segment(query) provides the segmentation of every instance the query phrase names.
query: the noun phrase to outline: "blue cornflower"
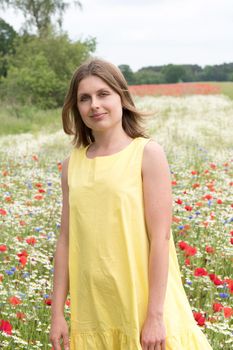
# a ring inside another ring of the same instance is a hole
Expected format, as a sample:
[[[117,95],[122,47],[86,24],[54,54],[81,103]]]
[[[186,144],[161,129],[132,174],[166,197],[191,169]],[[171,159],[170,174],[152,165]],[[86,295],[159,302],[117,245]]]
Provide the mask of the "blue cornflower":
[[[227,293],[219,293],[219,296],[222,298],[228,298],[229,296],[229,294]]]

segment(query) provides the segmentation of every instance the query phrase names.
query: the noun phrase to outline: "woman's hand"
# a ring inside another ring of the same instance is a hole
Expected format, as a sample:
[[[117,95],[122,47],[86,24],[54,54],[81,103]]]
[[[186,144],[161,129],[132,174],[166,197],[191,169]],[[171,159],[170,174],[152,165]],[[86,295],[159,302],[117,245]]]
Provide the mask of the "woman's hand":
[[[165,344],[166,332],[164,322],[162,317],[147,317],[144,323],[141,331],[140,340],[142,348],[142,350],[165,350]]]
[[[49,338],[53,346],[53,350],[62,350],[60,343],[61,338],[63,340],[63,344],[64,350],[69,350],[69,331],[67,323],[63,314],[62,316],[53,316],[52,319],[50,333]]]

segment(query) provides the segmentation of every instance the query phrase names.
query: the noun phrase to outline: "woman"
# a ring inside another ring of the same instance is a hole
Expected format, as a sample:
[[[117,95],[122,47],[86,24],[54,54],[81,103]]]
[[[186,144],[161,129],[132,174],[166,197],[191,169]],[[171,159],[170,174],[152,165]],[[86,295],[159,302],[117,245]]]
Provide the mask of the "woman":
[[[50,338],[55,350],[60,350],[60,340],[63,339],[64,349],[81,350],[207,350],[211,348],[204,335],[195,323],[190,306],[183,288],[173,240],[171,232],[172,206],[171,180],[167,159],[162,147],[155,141],[147,136],[142,126],[142,117],[135,107],[124,78],[119,69],[110,63],[99,59],[92,59],[79,67],[73,75],[63,108],[63,128],[66,133],[74,135],[74,147],[69,158],[63,161],[62,174],[63,203],[60,235],[58,239],[55,257],[51,331]],[[71,323],[70,342],[68,327],[64,317],[64,304],[69,290],[71,301]]]

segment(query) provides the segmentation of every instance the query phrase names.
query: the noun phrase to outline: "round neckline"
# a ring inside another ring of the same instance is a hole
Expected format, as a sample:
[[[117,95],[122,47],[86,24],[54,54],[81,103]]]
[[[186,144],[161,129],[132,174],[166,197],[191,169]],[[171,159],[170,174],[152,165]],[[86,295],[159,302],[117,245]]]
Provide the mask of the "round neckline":
[[[84,149],[84,156],[87,160],[92,161],[98,159],[107,159],[115,157],[120,154],[129,149],[132,145],[133,143],[134,145],[135,140],[139,138],[137,137],[135,138],[127,145],[125,147],[119,151],[109,155],[101,156],[96,156],[93,158],[91,158],[87,157],[87,150],[90,145],[86,146]]]

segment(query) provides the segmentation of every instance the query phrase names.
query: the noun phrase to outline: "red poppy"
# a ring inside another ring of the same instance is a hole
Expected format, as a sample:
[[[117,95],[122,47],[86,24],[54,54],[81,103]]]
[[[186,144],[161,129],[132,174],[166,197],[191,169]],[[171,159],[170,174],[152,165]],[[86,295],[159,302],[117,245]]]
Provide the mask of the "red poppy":
[[[194,170],[192,171],[191,172],[192,175],[197,175],[198,173],[198,172]]]
[[[1,319],[0,322],[0,331],[1,331],[8,334],[8,335],[12,335],[12,326],[8,321]]]
[[[1,245],[0,246],[0,252],[5,252],[7,250],[7,246],[3,244]]]
[[[38,161],[38,156],[37,155],[33,155],[32,158],[34,161]]]
[[[38,200],[42,200],[43,198],[43,196],[41,195],[36,195],[35,194],[34,199]]]
[[[22,220],[19,221],[20,226],[25,226],[26,224],[26,222]]]
[[[195,189],[197,188],[201,186],[200,185],[199,183],[195,183],[191,186]]]
[[[27,257],[23,256],[22,255],[19,259],[19,263],[20,262],[22,266],[25,266],[27,262]]]
[[[21,299],[17,298],[19,297],[13,296],[9,298],[8,299],[9,303],[13,305],[18,305],[22,303]]]
[[[193,207],[188,205],[186,205],[185,208],[187,211],[192,211]]]
[[[46,298],[44,301],[45,304],[49,306],[52,304],[52,299],[50,298]]]
[[[194,317],[198,325],[203,326],[205,323],[205,319],[204,315],[203,315],[199,312],[193,312]]]
[[[179,247],[181,250],[185,250],[188,245],[188,243],[184,241],[179,241],[178,243]]]
[[[17,312],[16,315],[17,318],[22,320],[25,319],[26,319],[26,317],[25,313],[21,312]]]
[[[192,246],[189,246],[185,248],[185,255],[188,256],[194,256],[197,252],[197,248]]]
[[[69,307],[70,307],[71,301],[70,303],[70,299],[67,299],[65,304]]]
[[[25,250],[21,251],[23,252],[17,254],[18,257],[23,257],[21,256],[27,257],[28,255],[27,251]]]
[[[230,318],[233,314],[233,309],[230,307],[224,307],[223,309],[224,313],[224,317],[226,318]]]
[[[37,241],[35,237],[28,237],[26,240],[26,242],[30,245],[34,245]]]
[[[208,273],[204,268],[200,267],[201,268],[196,268],[194,271],[194,275],[199,277],[200,276],[204,276],[208,275]]]
[[[183,201],[179,198],[174,202],[178,204],[179,204],[179,205],[183,203]]]
[[[206,194],[203,198],[203,199],[210,200],[214,197],[213,196],[209,194]]]
[[[231,279],[227,279],[223,282],[226,282],[228,285],[229,291],[232,295],[233,293],[233,280]]]
[[[222,204],[224,202],[220,199],[218,199],[217,202],[217,204]]]
[[[211,254],[215,252],[215,249],[214,248],[210,246],[206,246],[205,250],[206,250],[207,253]]]
[[[213,303],[213,311],[215,312],[219,312],[223,309],[223,305],[220,303]]]
[[[216,169],[217,168],[216,164],[212,163],[210,163],[210,167],[213,169]]]
[[[57,163],[58,171],[61,172],[62,170],[62,163],[60,162]]]
[[[1,208],[0,209],[0,215],[5,216],[7,215],[7,211]]]

